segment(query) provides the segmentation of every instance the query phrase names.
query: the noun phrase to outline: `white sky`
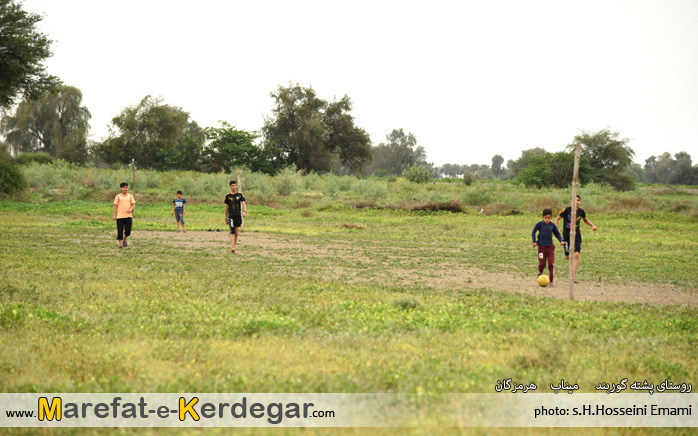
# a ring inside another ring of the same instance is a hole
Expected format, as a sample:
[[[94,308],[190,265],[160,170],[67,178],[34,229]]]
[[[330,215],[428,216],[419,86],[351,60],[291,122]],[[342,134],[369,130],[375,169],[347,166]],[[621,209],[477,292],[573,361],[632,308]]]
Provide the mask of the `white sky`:
[[[501,154],[506,160],[519,158],[521,150],[538,146],[552,152],[561,150],[582,130],[614,129],[630,139],[639,164],[652,154],[686,151],[698,162],[698,0],[617,1],[348,1],[102,0],[24,0],[25,9],[46,15],[39,27],[54,40],[54,55],[47,63],[50,73],[84,92],[83,104],[92,112],[92,139],[99,140],[108,133],[108,121],[126,106],[136,104],[147,94],[164,97],[167,103],[184,108],[203,128],[224,120],[244,130],[259,130],[273,103],[268,93],[288,83],[312,85],[321,98],[351,96],[356,124],[368,131],[375,146],[395,127],[414,133],[427,151],[428,160],[438,165],[445,163],[490,164],[493,154]]]

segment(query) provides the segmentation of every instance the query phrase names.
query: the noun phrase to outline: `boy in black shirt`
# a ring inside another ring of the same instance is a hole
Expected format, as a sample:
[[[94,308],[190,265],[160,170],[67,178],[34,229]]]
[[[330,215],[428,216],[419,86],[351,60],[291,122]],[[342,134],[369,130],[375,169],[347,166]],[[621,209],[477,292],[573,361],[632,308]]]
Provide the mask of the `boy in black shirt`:
[[[585,211],[580,208],[581,204],[581,197],[577,194],[576,203],[576,225],[575,244],[573,276],[576,277],[579,262],[579,257],[581,249],[582,240],[580,228],[580,220],[584,220],[587,225],[591,226],[593,231],[597,231],[597,227],[587,219]],[[566,245],[565,244],[566,258],[569,259],[570,230],[571,228],[571,207],[561,210],[555,220],[555,224],[556,226],[560,218],[563,218],[563,235]],[[574,283],[579,283],[578,282],[575,277]]]
[[[237,192],[237,183],[233,179],[230,183],[230,193],[226,195],[224,202],[226,206],[225,215],[225,221],[228,226],[229,224],[231,241],[231,253],[235,254],[235,251],[239,230],[242,225],[242,217],[247,216],[247,209],[245,199],[242,194]]]

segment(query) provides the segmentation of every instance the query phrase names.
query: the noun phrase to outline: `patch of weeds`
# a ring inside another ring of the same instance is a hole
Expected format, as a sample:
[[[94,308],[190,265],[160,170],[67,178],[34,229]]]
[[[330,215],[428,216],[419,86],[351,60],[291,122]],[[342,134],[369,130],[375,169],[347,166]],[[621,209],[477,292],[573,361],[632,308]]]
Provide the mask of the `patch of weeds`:
[[[0,306],[0,326],[4,329],[10,329],[19,327],[23,326],[25,321],[27,317],[27,312],[23,305],[10,304],[6,306]]]
[[[392,304],[396,307],[402,310],[406,311],[410,311],[418,308],[422,306],[421,302],[414,298],[401,298],[393,301]]]

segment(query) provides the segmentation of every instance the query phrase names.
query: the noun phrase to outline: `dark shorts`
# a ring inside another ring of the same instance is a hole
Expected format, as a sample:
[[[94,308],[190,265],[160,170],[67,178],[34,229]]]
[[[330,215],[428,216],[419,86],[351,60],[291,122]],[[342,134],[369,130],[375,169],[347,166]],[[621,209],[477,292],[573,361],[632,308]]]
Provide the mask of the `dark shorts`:
[[[183,214],[183,210],[182,212],[175,211],[175,215],[176,221],[181,223],[182,225],[186,224],[184,222]]]
[[[123,240],[125,235],[126,237],[130,236],[132,227],[132,218],[121,218],[116,220],[117,226],[117,240]]]
[[[582,239],[580,234],[576,234],[575,241],[575,252],[581,252]],[[570,235],[568,234],[562,236],[566,244],[565,247],[565,253],[567,257],[569,254]]]
[[[242,217],[240,216],[232,216],[234,217],[229,217],[229,220],[230,234],[235,234],[236,232],[235,228],[243,226],[242,225]]]

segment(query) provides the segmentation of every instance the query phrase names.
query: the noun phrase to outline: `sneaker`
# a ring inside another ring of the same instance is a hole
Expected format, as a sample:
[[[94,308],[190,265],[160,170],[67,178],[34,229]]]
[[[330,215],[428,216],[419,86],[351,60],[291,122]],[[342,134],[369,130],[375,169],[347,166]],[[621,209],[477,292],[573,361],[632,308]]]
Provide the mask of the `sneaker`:
[[[124,240],[123,243],[123,247],[127,247],[127,245],[128,245],[126,240]]]
[[[543,274],[540,273],[536,276],[539,277]]]
[[[554,283],[552,282],[550,282],[548,286],[551,287],[555,287]]]

